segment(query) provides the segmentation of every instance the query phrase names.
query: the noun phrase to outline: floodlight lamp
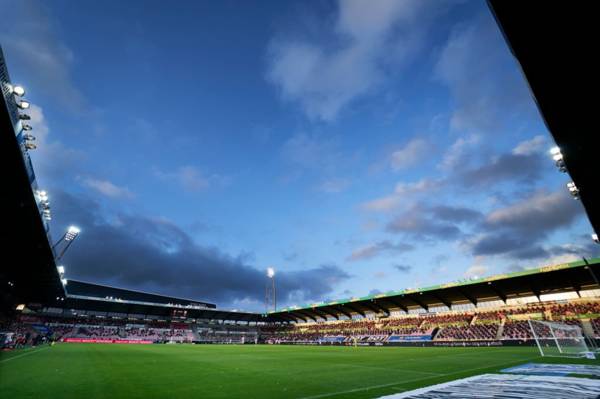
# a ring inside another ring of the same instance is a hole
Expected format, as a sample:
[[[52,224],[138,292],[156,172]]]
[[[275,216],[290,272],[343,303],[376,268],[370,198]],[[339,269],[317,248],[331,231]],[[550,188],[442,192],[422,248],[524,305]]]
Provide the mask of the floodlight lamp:
[[[31,120],[31,117],[29,115],[25,114],[19,114],[19,119],[22,120]]]
[[[66,286],[68,283],[67,279],[63,278],[61,278],[61,282],[63,286]]]
[[[600,244],[600,240],[598,236],[599,235],[595,233],[591,235],[593,241],[599,244]]]
[[[35,144],[27,142],[26,144],[25,142],[25,148],[29,150],[33,150],[37,148],[37,146]]]
[[[275,274],[275,272],[274,268],[270,267],[267,270],[267,275],[269,278],[273,278]]]
[[[80,233],[80,229],[76,226],[71,225],[68,229],[68,232],[72,234],[78,234]]]
[[[550,154],[555,155],[560,154],[561,152],[560,148],[557,146],[550,148]]]
[[[564,157],[563,157],[562,153],[559,152],[559,153],[553,155],[553,160],[558,162],[559,161],[563,160]]]
[[[26,109],[30,108],[30,104],[31,105],[28,101],[23,100],[18,103],[17,104],[18,107],[22,109]]]
[[[23,124],[22,127],[23,130],[28,131],[32,130],[33,129],[31,125],[25,124]]]
[[[30,134],[25,134],[23,137],[25,140],[32,141],[36,140],[36,137]]]
[[[58,269],[59,274],[63,275],[65,273],[65,269],[64,266],[60,265],[61,266],[57,266],[57,271]]]
[[[22,97],[25,93],[25,89],[21,86],[17,85],[12,87],[12,93],[17,96]]]

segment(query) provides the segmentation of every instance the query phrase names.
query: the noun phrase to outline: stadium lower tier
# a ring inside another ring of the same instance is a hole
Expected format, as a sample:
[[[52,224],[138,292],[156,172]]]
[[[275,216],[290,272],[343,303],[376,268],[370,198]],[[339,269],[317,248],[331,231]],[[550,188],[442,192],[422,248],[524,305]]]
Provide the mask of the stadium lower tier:
[[[297,343],[328,344],[376,344],[432,341],[436,342],[493,341],[513,340],[530,341],[534,338],[528,320],[552,320],[579,327],[584,335],[590,338],[600,338],[600,301],[594,299],[557,303],[538,303],[528,306],[507,307],[476,312],[460,312],[412,314],[393,317],[341,320],[313,323],[279,324],[249,324],[219,323],[198,320],[178,321],[150,321],[86,317],[70,318],[42,315],[22,315],[17,322],[0,327],[0,347],[18,347],[51,340],[113,342],[192,343],[267,343],[274,344]]]

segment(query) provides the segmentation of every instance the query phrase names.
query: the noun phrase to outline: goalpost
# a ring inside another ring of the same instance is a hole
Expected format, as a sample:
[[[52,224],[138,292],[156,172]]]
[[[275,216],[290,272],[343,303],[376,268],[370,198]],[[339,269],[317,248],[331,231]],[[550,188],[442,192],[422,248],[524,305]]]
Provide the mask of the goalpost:
[[[541,355],[543,356],[566,357],[576,357],[593,356],[593,354],[589,349],[580,327],[556,322],[533,320],[529,319],[528,322]]]

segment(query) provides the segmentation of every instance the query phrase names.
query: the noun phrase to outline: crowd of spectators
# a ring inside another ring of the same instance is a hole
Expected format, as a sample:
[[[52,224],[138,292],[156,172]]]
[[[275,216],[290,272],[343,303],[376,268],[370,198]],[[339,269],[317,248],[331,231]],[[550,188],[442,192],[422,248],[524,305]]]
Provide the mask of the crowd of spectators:
[[[526,340],[533,339],[533,336],[531,330],[527,321],[521,321],[507,321],[504,326],[503,331],[503,337],[509,339],[513,339]]]
[[[300,324],[272,329],[265,329],[262,335],[273,341],[280,342],[307,342],[330,341],[334,337],[342,337],[345,342],[386,342],[390,337],[405,336],[417,336],[430,337],[434,340],[490,340],[503,339],[528,340],[534,338],[526,318],[559,321],[566,324],[582,327],[579,317],[590,318],[596,336],[600,337],[600,318],[595,318],[600,312],[600,302],[589,302],[533,304],[478,312],[471,312],[436,314],[419,314],[377,319],[334,321]]]
[[[159,328],[137,327],[127,326],[123,327],[117,326],[102,326],[76,325],[71,327],[70,331],[60,336],[60,339],[72,338],[93,339],[128,340],[150,341],[157,342],[167,342],[171,341],[180,342],[191,342],[195,339],[191,329],[175,328]],[[59,326],[59,331],[69,330],[69,326]]]
[[[476,324],[468,326],[448,326],[442,329],[436,337],[439,340],[492,340],[497,339],[497,335],[499,327],[499,324]]]
[[[580,319],[588,319],[595,335],[600,338],[600,302],[582,300],[573,302],[548,303],[499,308],[493,310],[419,314],[411,314],[391,317],[355,319],[254,327],[230,324],[195,326],[181,322],[160,321],[132,322],[126,319],[72,318],[50,319],[26,315],[17,323],[2,323],[0,330],[4,337],[10,337],[10,345],[17,347],[30,345],[46,340],[63,340],[71,338],[150,341],[155,342],[213,342],[236,343],[259,342],[284,343],[327,343],[331,342],[364,343],[420,339],[450,341],[512,339],[517,340],[531,340],[533,336],[527,318],[552,320],[584,328]]]

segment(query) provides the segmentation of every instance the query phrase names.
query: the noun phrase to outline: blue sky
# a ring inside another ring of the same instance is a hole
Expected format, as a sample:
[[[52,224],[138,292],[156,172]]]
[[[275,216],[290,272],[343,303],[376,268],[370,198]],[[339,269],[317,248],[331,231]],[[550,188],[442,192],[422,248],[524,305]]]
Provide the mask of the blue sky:
[[[569,197],[565,185],[569,178],[555,169],[547,151],[553,144],[521,74],[485,2],[425,1],[202,2],[118,1],[1,1],[1,6],[13,20],[0,26],[0,42],[8,59],[12,80],[25,85],[40,149],[32,154],[40,185],[49,191],[53,214],[52,232],[56,237],[71,223],[82,226],[82,234],[65,259],[67,277],[214,301],[223,307],[262,310],[264,275],[268,265],[276,268],[281,304],[295,304],[419,286],[561,262],[598,254],[588,238],[591,230],[580,204]]]

